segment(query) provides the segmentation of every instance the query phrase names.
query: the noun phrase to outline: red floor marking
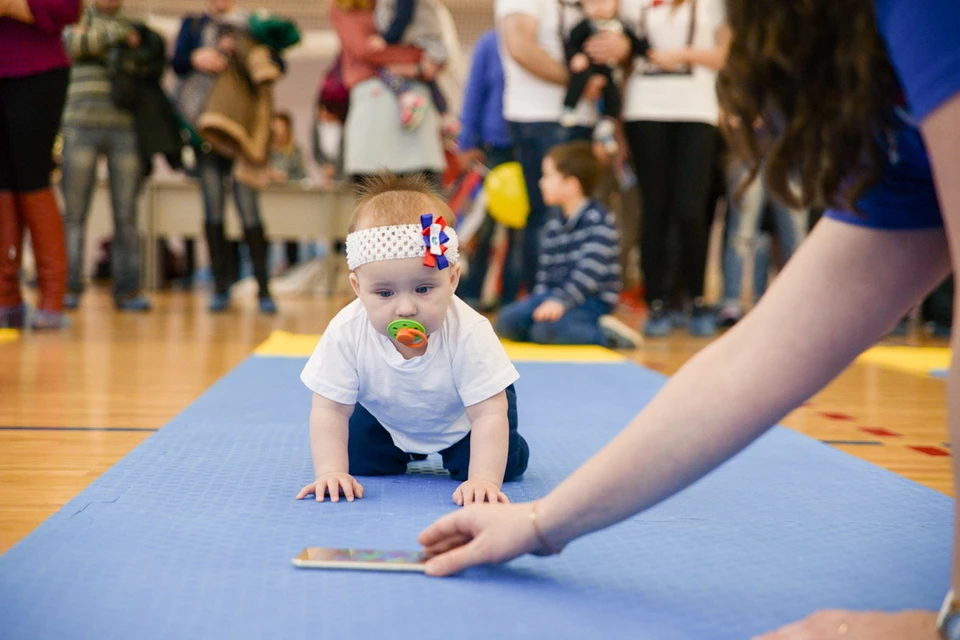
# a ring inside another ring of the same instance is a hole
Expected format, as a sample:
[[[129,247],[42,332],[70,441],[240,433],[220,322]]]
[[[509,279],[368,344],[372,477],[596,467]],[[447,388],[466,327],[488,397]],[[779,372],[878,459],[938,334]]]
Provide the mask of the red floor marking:
[[[820,415],[826,418],[833,420],[851,421],[855,419],[851,416],[843,413],[833,412],[820,412]]]
[[[949,452],[937,447],[931,446],[909,446],[909,448],[924,454],[937,457],[944,457],[951,456]]]
[[[896,433],[883,428],[875,427],[859,427],[860,430],[873,435],[884,437],[901,437],[901,434]]]

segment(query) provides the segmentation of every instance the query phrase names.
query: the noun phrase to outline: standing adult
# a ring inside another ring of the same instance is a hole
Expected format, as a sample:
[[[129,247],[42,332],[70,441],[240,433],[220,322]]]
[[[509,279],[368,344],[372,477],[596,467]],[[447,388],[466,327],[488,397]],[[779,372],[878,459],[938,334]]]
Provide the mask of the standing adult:
[[[0,0],[0,327],[20,327],[28,324],[36,329],[59,328],[64,325],[63,307],[66,284],[67,261],[63,225],[58,205],[50,186],[54,141],[59,130],[69,77],[70,61],[60,40],[63,28],[79,19],[81,0]],[[24,231],[29,230],[36,261],[40,294],[36,313],[27,321],[27,309],[19,289]]]

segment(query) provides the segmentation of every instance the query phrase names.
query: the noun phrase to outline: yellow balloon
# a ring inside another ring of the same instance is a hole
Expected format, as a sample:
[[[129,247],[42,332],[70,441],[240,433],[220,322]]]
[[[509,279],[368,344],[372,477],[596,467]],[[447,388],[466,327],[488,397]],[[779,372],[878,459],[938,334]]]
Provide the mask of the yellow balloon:
[[[519,229],[525,227],[529,213],[529,201],[523,177],[522,168],[519,162],[511,161],[499,165],[488,172],[484,181],[488,210],[493,219],[510,228]]]

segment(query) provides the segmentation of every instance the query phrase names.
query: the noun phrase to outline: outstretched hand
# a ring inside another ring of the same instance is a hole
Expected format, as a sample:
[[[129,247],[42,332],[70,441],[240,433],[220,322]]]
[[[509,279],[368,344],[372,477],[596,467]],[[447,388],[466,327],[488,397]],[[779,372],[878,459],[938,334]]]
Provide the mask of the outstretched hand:
[[[329,494],[331,502],[339,502],[341,491],[348,502],[352,502],[355,498],[359,499],[363,497],[364,490],[362,485],[352,476],[345,472],[330,472],[320,476],[313,482],[303,487],[295,498],[300,500],[309,495],[315,495],[317,502],[323,502],[325,495]]]
[[[532,506],[528,503],[514,505],[498,504],[476,504],[442,517],[420,534],[418,540],[425,548],[428,559],[425,566],[426,574],[433,576],[446,576],[475,565],[501,563],[538,549],[539,545],[530,515]]]
[[[495,503],[509,503],[509,499],[501,490],[500,486],[493,482],[486,480],[467,480],[460,484],[452,495],[453,501],[460,506],[464,506],[476,503],[482,503],[486,502]]]

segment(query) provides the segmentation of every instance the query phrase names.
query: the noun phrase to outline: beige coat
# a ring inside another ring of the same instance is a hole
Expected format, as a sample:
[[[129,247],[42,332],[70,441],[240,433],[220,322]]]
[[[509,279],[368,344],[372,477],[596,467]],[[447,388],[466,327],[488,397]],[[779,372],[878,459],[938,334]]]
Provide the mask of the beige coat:
[[[215,151],[227,157],[242,160],[249,164],[259,166],[266,164],[269,156],[269,147],[273,106],[273,84],[281,75],[281,71],[267,47],[256,42],[247,33],[239,32],[235,34],[235,53],[230,56],[226,70],[219,75],[212,89],[203,112],[197,120],[197,129],[202,138],[212,146]]]

